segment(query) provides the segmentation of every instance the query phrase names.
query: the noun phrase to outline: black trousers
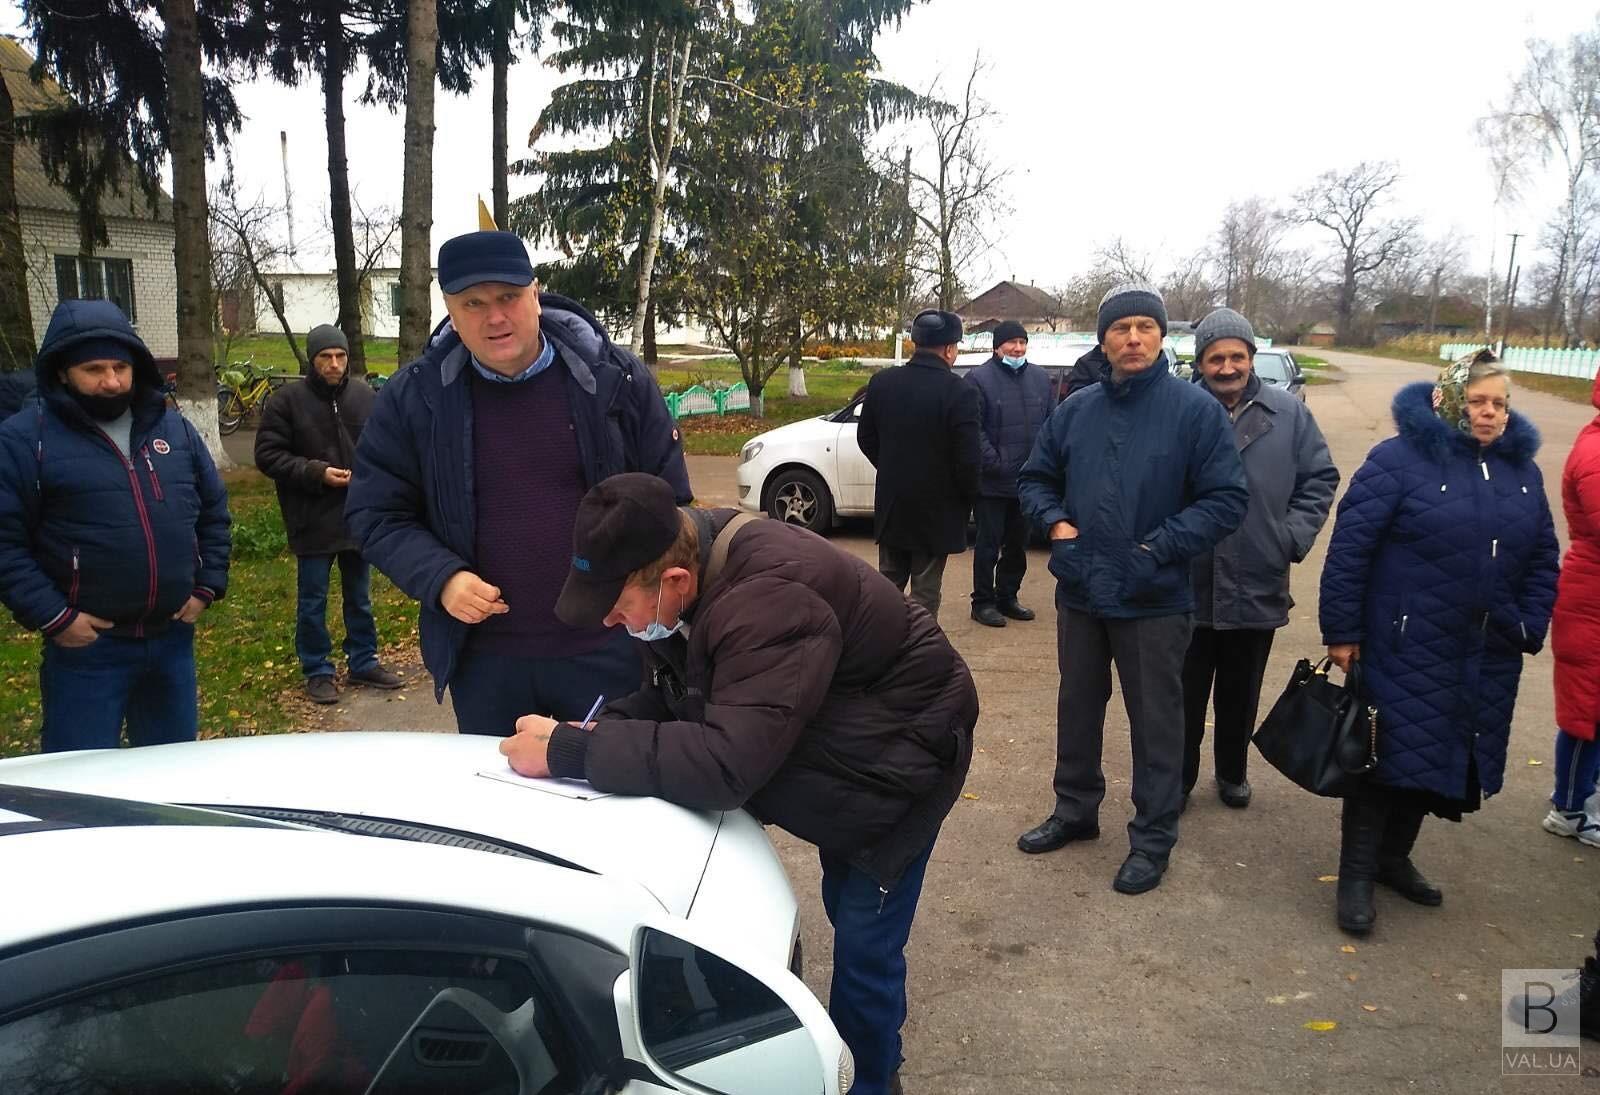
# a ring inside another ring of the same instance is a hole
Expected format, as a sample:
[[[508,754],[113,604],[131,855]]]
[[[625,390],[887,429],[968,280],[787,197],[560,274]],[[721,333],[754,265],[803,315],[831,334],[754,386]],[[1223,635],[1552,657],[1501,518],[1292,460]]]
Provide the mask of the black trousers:
[[[905,593],[909,582],[909,598],[922,606],[937,620],[942,594],[942,579],[948,556],[941,554],[930,554],[879,544],[879,571]]]
[[[1271,630],[1217,630],[1196,626],[1183,665],[1183,697],[1185,732],[1183,792],[1189,794],[1197,784],[1207,708],[1215,704],[1213,745],[1215,778],[1235,785],[1245,782],[1250,741],[1257,725],[1261,687],[1275,632]]]
[[[463,650],[449,688],[459,733],[511,736],[518,718],[531,713],[575,723],[582,719],[598,694],[615,700],[639,690],[642,677],[641,646],[619,626],[601,649],[564,658],[526,658],[474,650],[471,643]]]
[[[1017,498],[979,497],[974,504],[976,535],[973,563],[973,605],[1002,604],[1016,601],[1026,570],[1026,542],[1027,526]]]
[[[1080,612],[1058,604],[1058,663],[1061,675],[1057,716],[1056,816],[1071,824],[1095,823],[1105,790],[1102,756],[1105,713],[1111,692],[1111,665],[1115,662],[1128,715],[1133,759],[1132,799],[1137,813],[1128,826],[1131,847],[1164,863],[1178,835],[1182,765],[1182,664],[1193,624],[1190,613],[1137,619],[1107,619]]]

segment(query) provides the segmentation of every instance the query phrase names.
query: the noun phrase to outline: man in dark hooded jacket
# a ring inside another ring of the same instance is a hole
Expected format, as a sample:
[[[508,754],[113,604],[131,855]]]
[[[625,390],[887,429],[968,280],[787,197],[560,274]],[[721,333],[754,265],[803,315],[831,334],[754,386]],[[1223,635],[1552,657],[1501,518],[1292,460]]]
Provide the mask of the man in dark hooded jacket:
[[[599,790],[658,797],[697,809],[745,809],[820,848],[824,905],[835,931],[831,1016],[857,1062],[856,1095],[881,1095],[898,1090],[902,1023],[906,1013],[904,950],[936,834],[960,793],[971,758],[979,698],[966,665],[927,612],[858,558],[795,526],[743,516],[731,510],[677,509],[669,486],[649,475],[614,476],[589,492],[577,516],[572,565],[556,611],[574,626],[620,625],[645,642],[650,685],[603,710],[588,729],[530,714],[500,749],[522,775],[585,778]]]
[[[39,399],[0,426],[0,597],[20,624],[45,636],[40,674],[43,751],[118,747],[124,722],[134,746],[195,739],[198,727],[193,623],[226,590],[230,544],[227,496],[211,458],[196,430],[164,402],[162,377],[148,349],[115,304],[102,300],[70,300],[57,305],[36,360]]]
[[[358,439],[376,397],[366,382],[350,383],[347,336],[337,327],[323,323],[307,333],[306,350],[312,368],[302,382],[285,385],[267,402],[257,434],[254,453],[258,469],[274,480],[291,550],[297,558],[297,614],[295,646],[311,701],[324,704],[337,702],[338,694],[326,613],[331,574],[335,561],[339,568],[349,683],[389,690],[400,687],[399,676],[379,664],[378,637],[370,599],[369,566],[360,555],[343,515]]]
[[[422,654],[440,702],[448,685],[460,732],[510,735],[517,717],[535,709],[578,719],[597,693],[620,696],[638,685],[638,654],[624,632],[610,627],[573,628],[555,617],[554,608],[569,559],[573,517],[586,489],[612,474],[636,470],[662,476],[684,504],[692,498],[678,431],[651,374],[630,354],[613,346],[600,324],[576,302],[540,290],[521,239],[507,232],[483,231],[452,238],[440,246],[439,282],[450,317],[418,360],[404,367],[382,388],[359,442],[345,511],[363,556],[419,603]]]

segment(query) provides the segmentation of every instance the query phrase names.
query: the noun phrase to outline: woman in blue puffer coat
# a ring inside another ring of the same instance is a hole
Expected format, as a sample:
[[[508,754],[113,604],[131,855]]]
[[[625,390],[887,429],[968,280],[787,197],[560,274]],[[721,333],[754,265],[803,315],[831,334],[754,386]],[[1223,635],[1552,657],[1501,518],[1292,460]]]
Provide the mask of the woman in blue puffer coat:
[[[1439,905],[1443,895],[1417,871],[1409,856],[1426,814],[1458,820],[1500,789],[1523,656],[1541,649],[1553,606],[1558,570],[1558,545],[1541,474],[1533,459],[1540,440],[1528,420],[1510,411],[1510,378],[1487,349],[1445,368],[1436,384],[1414,383],[1398,392],[1392,407],[1399,433],[1373,448],[1340,504],[1321,584],[1320,618],[1329,656],[1343,669],[1359,658],[1368,701],[1378,709],[1378,766],[1364,792],[1344,799],[1336,920],[1343,930],[1362,935],[1374,924],[1374,886],[1380,882],[1420,905]]]

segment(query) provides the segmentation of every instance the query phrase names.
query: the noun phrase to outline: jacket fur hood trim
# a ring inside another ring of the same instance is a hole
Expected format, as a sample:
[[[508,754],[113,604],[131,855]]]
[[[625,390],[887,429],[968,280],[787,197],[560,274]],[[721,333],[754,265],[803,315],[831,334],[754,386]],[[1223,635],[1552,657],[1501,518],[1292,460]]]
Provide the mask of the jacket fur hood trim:
[[[1439,419],[1432,407],[1433,384],[1425,381],[1406,385],[1394,396],[1392,412],[1400,436],[1436,459],[1443,460],[1453,453],[1477,455],[1480,447],[1474,439]],[[1515,411],[1511,411],[1505,433],[1485,450],[1517,463],[1531,462],[1541,444],[1541,437],[1532,423]]]

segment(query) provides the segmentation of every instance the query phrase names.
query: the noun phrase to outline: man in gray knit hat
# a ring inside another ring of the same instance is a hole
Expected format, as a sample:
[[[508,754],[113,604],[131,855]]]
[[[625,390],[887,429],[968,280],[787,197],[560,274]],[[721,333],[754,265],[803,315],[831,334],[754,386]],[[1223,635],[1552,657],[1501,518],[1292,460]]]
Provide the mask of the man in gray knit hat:
[[[304,381],[284,386],[272,396],[263,412],[254,450],[257,467],[275,482],[290,549],[297,557],[297,617],[295,645],[310,700],[324,705],[339,699],[326,613],[332,568],[336,562],[341,576],[344,644],[349,683],[390,690],[400,687],[401,679],[378,662],[377,635],[370,597],[370,572],[345,521],[344,508],[358,441],[376,395],[364,380],[353,381],[348,373],[348,341],[340,328],[324,323],[307,333],[306,348],[311,367]]]
[[[1159,292],[1134,281],[1114,288],[1100,303],[1097,328],[1104,359],[1097,383],[1071,396],[1048,420],[1018,478],[1022,509],[1051,536],[1050,571],[1057,578],[1058,692],[1055,803],[1050,817],[1018,839],[1021,851],[1038,854],[1099,835],[1098,812],[1106,790],[1101,760],[1105,711],[1115,662],[1129,719],[1134,764],[1129,854],[1112,884],[1119,893],[1140,894],[1159,885],[1177,836],[1183,756],[1181,667],[1190,639],[1194,606],[1189,563],[1238,526],[1249,503],[1244,474],[1223,407],[1204,391],[1171,375],[1161,348],[1168,318]]]
[[[1207,707],[1214,704],[1213,767],[1220,800],[1229,807],[1246,808],[1252,796],[1246,773],[1249,741],[1255,726],[1262,682],[1275,631],[1288,622],[1290,565],[1305,558],[1328,515],[1340,479],[1322,434],[1306,405],[1287,392],[1263,383],[1252,369],[1257,345],[1247,318],[1225,307],[1209,313],[1196,328],[1195,366],[1201,386],[1227,410],[1250,490],[1248,507],[1242,526],[1191,562],[1191,576],[1196,600],[1195,627],[1184,665],[1185,750],[1183,784],[1185,806],[1198,778]]]

